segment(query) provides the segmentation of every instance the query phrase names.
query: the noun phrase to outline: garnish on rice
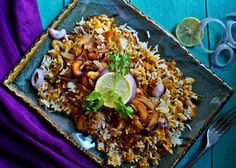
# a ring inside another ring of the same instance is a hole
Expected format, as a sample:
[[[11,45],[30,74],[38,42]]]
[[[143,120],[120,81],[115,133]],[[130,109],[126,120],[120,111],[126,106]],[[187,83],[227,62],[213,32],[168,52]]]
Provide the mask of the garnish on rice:
[[[104,101],[101,94],[98,92],[95,91],[91,92],[87,97],[86,95],[86,100],[83,104],[82,106],[84,110],[89,111],[97,112],[104,104]]]
[[[39,68],[44,75],[41,83],[36,87],[39,97],[39,102],[46,107],[58,112],[62,112],[71,115],[79,132],[90,135],[96,143],[96,149],[106,154],[106,164],[113,166],[120,166],[124,163],[130,163],[140,167],[148,167],[159,163],[162,155],[173,152],[173,147],[182,144],[181,133],[185,127],[186,123],[194,119],[196,112],[196,106],[194,102],[198,97],[192,90],[194,79],[188,77],[184,77],[182,72],[176,66],[175,61],[168,61],[162,58],[158,53],[158,47],[149,47],[146,42],[142,42],[138,37],[138,33],[130,27],[126,25],[117,27],[112,17],[108,17],[104,15],[90,17],[85,21],[82,19],[71,34],[66,35],[62,40],[53,40],[52,44],[52,48],[44,58]]]
[[[124,105],[126,103],[134,97],[136,92],[136,84],[133,84],[129,79],[129,78],[124,77],[128,74],[131,61],[130,55],[126,54],[122,55],[116,51],[112,54],[107,55],[111,61],[108,65],[109,69],[110,72],[114,72],[115,73],[106,73],[101,76],[96,83],[95,90],[97,91],[94,91],[87,96],[85,101],[82,107],[86,110],[96,111],[102,107],[103,105],[107,107],[114,108],[123,116],[130,116],[133,111],[132,107]]]

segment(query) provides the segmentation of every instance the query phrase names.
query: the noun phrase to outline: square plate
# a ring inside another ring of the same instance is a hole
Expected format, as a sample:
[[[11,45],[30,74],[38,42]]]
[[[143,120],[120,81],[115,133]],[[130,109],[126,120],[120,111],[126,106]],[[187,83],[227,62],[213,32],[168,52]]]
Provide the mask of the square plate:
[[[126,2],[125,0],[110,0],[106,1],[90,0],[74,0],[57,18],[50,27],[53,28],[60,29],[64,28],[69,32],[71,32],[75,26],[76,22],[80,20],[82,17],[86,18],[90,16],[104,14],[108,15],[118,14],[116,20],[117,26],[126,23],[137,31],[139,32],[139,38],[143,41],[148,41],[151,46],[159,45],[159,52],[166,60],[175,60],[180,70],[187,76],[193,77],[195,81],[193,89],[197,94],[201,96],[201,101],[197,108],[197,114],[195,119],[190,124],[192,131],[183,131],[182,136],[185,140],[185,145],[175,147],[173,154],[167,154],[161,158],[159,167],[174,167],[198,137],[213,117],[220,109],[232,93],[232,89],[218,77],[209,70],[189,53],[186,48],[180,45],[173,35],[167,32],[156,23],[144,15],[134,7]],[[37,94],[29,82],[34,71],[40,64],[44,55],[49,51],[52,40],[49,36],[47,30],[45,32],[26,54],[25,56],[8,76],[4,82],[4,83],[13,93],[21,98],[32,107],[41,115],[59,132],[69,141],[92,158],[101,165],[104,165],[104,155],[94,148],[86,150],[80,145],[78,138],[79,134],[76,130],[72,120],[59,113],[52,113],[39,104],[37,100]],[[146,33],[147,29],[150,33],[151,37],[148,40]]]

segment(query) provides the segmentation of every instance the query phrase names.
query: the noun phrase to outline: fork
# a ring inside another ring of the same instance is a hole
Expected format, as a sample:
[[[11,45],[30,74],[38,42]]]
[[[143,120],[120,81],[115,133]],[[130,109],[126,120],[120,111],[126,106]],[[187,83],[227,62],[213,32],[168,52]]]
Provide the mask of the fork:
[[[186,168],[191,168],[198,159],[212,146],[217,142],[218,142],[219,138],[236,122],[235,120],[236,116],[236,107],[234,107],[227,112],[221,116],[210,125],[207,131],[207,143],[205,147],[191,162],[186,165]]]

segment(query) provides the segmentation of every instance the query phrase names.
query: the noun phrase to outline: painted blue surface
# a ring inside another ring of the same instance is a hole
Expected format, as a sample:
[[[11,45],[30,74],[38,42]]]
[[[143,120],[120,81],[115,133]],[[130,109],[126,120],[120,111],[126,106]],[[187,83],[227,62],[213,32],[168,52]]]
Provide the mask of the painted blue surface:
[[[191,16],[196,17],[200,20],[208,16],[215,17],[222,19],[228,12],[236,12],[236,0],[168,0],[170,1],[162,0],[130,0],[129,2],[135,6],[141,11],[159,24],[168,31],[173,33],[176,25],[180,21],[184,18]],[[236,137],[236,126],[233,126],[220,140],[217,144],[204,155],[193,167],[196,168],[232,168],[236,167],[236,147],[234,140]],[[214,67],[209,61],[209,55],[202,52],[202,50],[197,46],[189,49],[191,53],[214,72],[223,79],[234,89],[236,88],[236,82],[235,78],[236,74],[236,57],[228,67],[222,69]],[[45,29],[59,13],[71,0],[38,0],[39,8],[44,29]],[[202,134],[177,166],[178,168],[183,167],[196,153],[196,152],[202,148],[206,140]],[[214,47],[215,41],[218,34],[219,36],[221,29],[217,25],[211,24],[210,25],[204,37],[204,42],[205,46]],[[236,94],[234,94],[221,111],[220,114],[225,112],[236,105]],[[234,29],[234,33],[236,34],[236,29]]]

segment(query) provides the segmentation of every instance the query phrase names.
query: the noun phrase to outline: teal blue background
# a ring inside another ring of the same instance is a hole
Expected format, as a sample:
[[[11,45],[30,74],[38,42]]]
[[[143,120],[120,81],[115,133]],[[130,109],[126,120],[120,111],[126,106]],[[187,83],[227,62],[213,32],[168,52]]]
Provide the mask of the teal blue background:
[[[226,21],[224,17],[227,13],[236,12],[236,0],[130,0],[129,2],[135,6],[141,11],[159,24],[168,31],[173,33],[176,25],[179,22],[184,18],[190,16],[195,17],[201,20],[206,17],[215,17]],[[203,156],[200,159],[194,166],[194,168],[232,168],[236,167],[236,156],[234,152],[236,152],[236,144],[234,144],[236,136],[236,126],[233,126],[220,140],[220,141]],[[213,66],[210,61],[210,55],[205,53],[197,46],[189,49],[191,53],[209,68],[229,84],[234,90],[236,87],[236,57],[230,65],[225,68],[218,68]],[[44,30],[51,22],[71,0],[38,0],[39,9]],[[215,43],[222,31],[221,27],[214,23],[209,25],[205,32],[203,43],[210,48],[214,47]],[[201,135],[177,166],[179,168],[188,162],[197,152],[203,148],[206,140],[204,135]],[[234,94],[226,104],[219,114],[222,114],[231,108],[236,105],[236,94]],[[236,35],[236,30],[234,29],[234,35]]]

